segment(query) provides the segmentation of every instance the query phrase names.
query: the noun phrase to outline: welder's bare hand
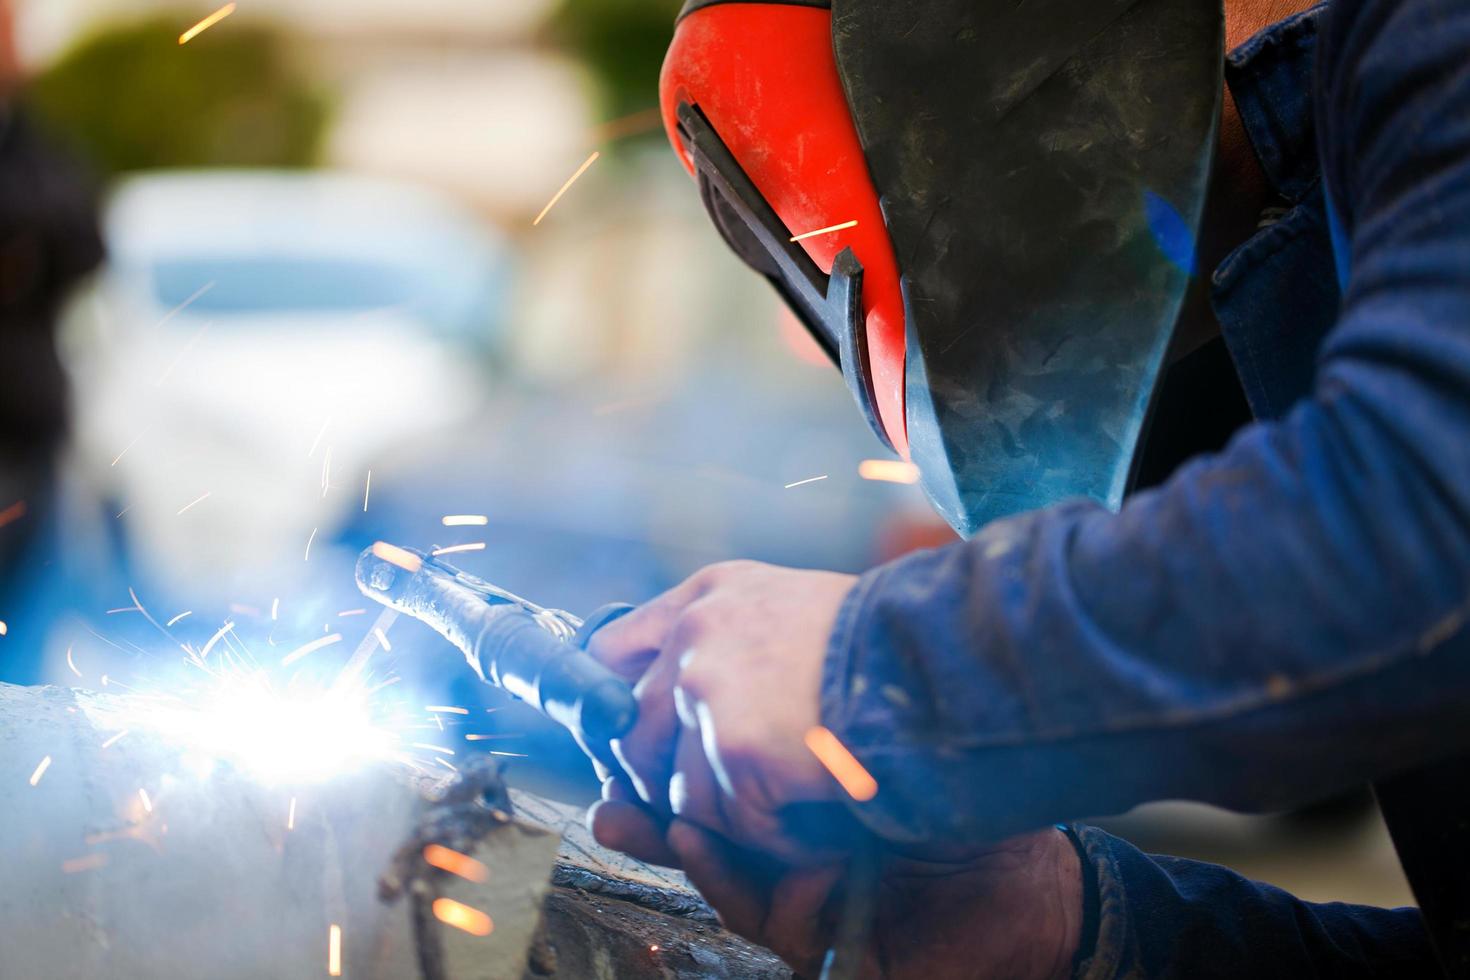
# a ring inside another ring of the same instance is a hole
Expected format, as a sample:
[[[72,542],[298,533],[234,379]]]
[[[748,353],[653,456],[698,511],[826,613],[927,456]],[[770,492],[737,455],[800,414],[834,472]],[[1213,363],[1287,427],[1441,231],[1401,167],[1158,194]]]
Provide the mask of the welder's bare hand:
[[[640,713],[634,730],[612,745],[644,806],[662,821],[675,815],[742,844],[792,860],[813,857],[811,842],[796,839],[781,814],[794,804],[835,801],[840,790],[804,744],[804,735],[819,722],[820,687],[828,640],[841,604],[856,580],[852,576],[781,568],[753,562],[733,562],[708,567],[675,588],[594,634],[589,651],[634,686]]]
[[[1054,828],[975,849],[924,858],[890,858],[881,881],[863,972],[864,978],[944,980],[948,978],[1006,978],[1010,980],[1057,980],[1071,976],[1082,924],[1082,880],[1078,853],[1064,834]],[[725,927],[775,951],[802,976],[817,977],[840,910],[841,865],[791,867],[741,850],[703,829],[676,819],[667,835],[667,844],[691,880],[720,915]]]

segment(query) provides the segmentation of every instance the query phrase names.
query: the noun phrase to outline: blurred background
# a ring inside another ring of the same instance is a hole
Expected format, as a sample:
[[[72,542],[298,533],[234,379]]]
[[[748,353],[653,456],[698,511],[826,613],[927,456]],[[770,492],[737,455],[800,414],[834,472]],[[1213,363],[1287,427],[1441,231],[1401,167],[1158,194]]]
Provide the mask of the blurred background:
[[[420,547],[480,546],[450,560],[540,603],[583,613],[609,600],[645,600],[708,562],[738,557],[856,572],[905,551],[951,539],[914,486],[860,479],[858,462],[883,456],[835,372],[763,283],[726,252],[664,138],[655,112],[658,70],[680,0],[250,0],[182,46],[179,36],[219,6],[136,0],[0,0],[0,154],[0,681],[127,686],[179,655],[155,624],[198,649],[226,623],[264,646],[341,632],[341,660],[376,620],[351,583],[355,554],[377,538]],[[1145,846],[1223,861],[1312,898],[1403,904],[1410,899],[1373,807],[1356,797],[1308,813],[1245,818],[1178,803],[1149,807],[1109,825]],[[507,751],[519,784],[580,802],[596,789],[570,738],[471,679],[452,650],[415,623],[392,626],[392,667],[426,702],[471,706],[462,751]],[[532,220],[594,150],[601,155],[538,226]],[[485,524],[445,526],[445,515],[484,515]]]

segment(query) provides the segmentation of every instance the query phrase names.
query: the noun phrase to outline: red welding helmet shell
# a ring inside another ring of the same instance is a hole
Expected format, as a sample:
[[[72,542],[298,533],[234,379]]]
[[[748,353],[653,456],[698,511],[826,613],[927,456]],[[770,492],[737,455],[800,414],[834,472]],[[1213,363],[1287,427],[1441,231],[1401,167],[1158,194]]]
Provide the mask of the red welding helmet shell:
[[[692,2],[680,18],[660,79],[661,108],[671,143],[692,175],[696,170],[685,139],[680,136],[678,110],[681,104],[698,107],[793,238],[821,228],[857,222],[841,230],[802,239],[799,244],[824,273],[831,273],[837,254],[850,247],[862,268],[861,296],[866,333],[866,377],[881,434],[899,453],[907,455],[904,398],[905,334],[898,266],[834,60],[830,11],[825,3],[775,2]],[[763,273],[760,261],[732,240],[732,247]],[[716,213],[716,222],[730,239],[730,231]]]
[[[663,117],[676,150],[695,176],[712,219],[734,251],[769,279],[842,368],[848,386],[878,435],[917,465],[925,494],[956,530],[968,535],[996,517],[1083,496],[1116,508],[1136,477],[1136,460],[1176,322],[1196,273],[1194,255],[1220,104],[1223,19],[1216,0],[687,0],[660,81]],[[842,230],[792,240],[837,224]]]

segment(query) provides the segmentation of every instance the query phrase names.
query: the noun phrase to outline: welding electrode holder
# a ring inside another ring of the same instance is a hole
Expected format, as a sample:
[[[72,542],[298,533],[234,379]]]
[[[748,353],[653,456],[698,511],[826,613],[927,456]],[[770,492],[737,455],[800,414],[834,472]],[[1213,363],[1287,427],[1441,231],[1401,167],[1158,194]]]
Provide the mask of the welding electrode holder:
[[[598,629],[634,608],[623,604],[604,606],[585,621],[531,604],[412,549],[401,549],[423,562],[415,572],[376,556],[371,548],[361,554],[355,571],[359,587],[367,596],[430,625],[463,652],[469,664],[485,682],[501,688],[571,730],[588,750],[610,759],[609,743],[633,728],[638,706],[628,685],[586,653],[586,643]]]

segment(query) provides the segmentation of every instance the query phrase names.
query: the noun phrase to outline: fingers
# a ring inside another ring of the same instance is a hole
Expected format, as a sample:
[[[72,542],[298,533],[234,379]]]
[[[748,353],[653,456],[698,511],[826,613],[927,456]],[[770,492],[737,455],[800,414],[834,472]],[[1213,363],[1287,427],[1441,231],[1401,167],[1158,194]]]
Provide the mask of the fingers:
[[[684,820],[674,820],[665,839],[691,882],[717,912],[726,928],[755,942],[761,943],[767,896],[760,877],[751,871],[750,856],[716,836]]]
[[[678,728],[672,691],[678,672],[677,662],[670,656],[662,656],[655,661],[634,688],[634,696],[638,703],[638,722],[628,734],[612,743],[612,750],[643,802],[661,813],[670,813],[668,786],[674,763],[673,759]]]
[[[588,828],[597,842],[605,847],[625,853],[640,861],[671,867],[680,867],[679,857],[665,842],[666,825],[641,805],[625,800],[613,799],[599,802],[589,809],[587,816]]]
[[[677,586],[596,631],[589,640],[587,650],[592,657],[629,682],[636,682],[658,656],[685,607],[700,596],[707,587],[704,577],[698,573]]]

